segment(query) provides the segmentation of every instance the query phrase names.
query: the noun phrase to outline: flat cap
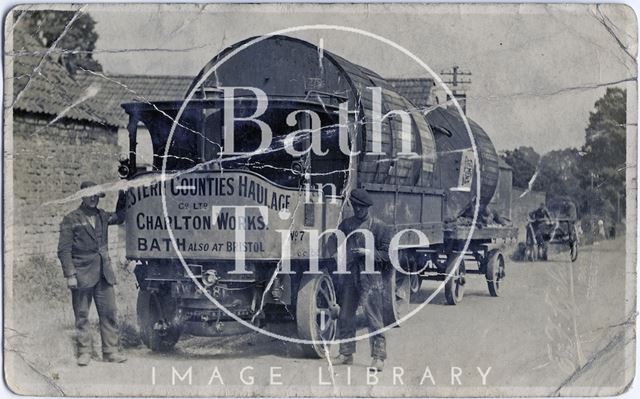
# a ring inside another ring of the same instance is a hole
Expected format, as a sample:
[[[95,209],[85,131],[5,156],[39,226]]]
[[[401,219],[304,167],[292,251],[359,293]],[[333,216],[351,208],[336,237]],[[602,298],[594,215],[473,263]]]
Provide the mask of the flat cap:
[[[363,189],[356,189],[350,192],[350,200],[352,205],[361,206],[366,206],[368,207],[373,205],[373,201],[367,191]]]
[[[81,190],[95,186],[97,186],[97,184],[95,182],[91,181],[83,181],[82,183],[81,181],[80,188]],[[104,197],[105,197],[105,193],[101,192],[99,192],[93,195],[96,195],[101,198]]]

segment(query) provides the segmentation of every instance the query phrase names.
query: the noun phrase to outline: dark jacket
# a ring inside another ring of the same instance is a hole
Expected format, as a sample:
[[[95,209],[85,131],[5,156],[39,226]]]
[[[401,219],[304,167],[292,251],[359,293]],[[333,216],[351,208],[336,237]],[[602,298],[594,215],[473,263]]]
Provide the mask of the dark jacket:
[[[78,281],[78,288],[89,288],[95,286],[100,280],[102,274],[110,285],[116,284],[116,277],[112,268],[108,252],[108,225],[113,224],[119,224],[123,222],[124,216],[122,212],[118,213],[107,212],[101,209],[95,209],[95,229],[90,222],[91,210],[87,210],[82,205],[65,216],[60,226],[60,234],[58,248],[58,257],[61,263],[64,275],[67,278],[75,275]]]
[[[374,262],[379,265],[383,265],[389,262],[389,246],[393,231],[389,226],[376,218],[370,216],[363,221],[354,216],[342,220],[338,228],[346,235],[348,235],[357,229],[370,230],[374,238]],[[360,262],[364,260],[364,256],[352,254],[351,250],[355,248],[366,248],[365,240],[362,234],[354,234],[348,239],[346,244],[347,252],[347,265],[355,261]]]
[[[530,213],[529,216],[533,221],[550,221],[551,217],[549,212],[546,207],[540,207]]]

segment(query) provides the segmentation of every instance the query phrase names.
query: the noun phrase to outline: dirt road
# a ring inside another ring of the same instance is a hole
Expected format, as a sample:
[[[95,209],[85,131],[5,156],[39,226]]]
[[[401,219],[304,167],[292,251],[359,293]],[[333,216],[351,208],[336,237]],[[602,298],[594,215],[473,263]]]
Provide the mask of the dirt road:
[[[141,346],[126,350],[128,363],[117,365],[94,360],[89,367],[77,368],[71,350],[72,324],[70,310],[64,304],[50,310],[50,323],[28,331],[28,322],[6,330],[7,346],[20,351],[8,351],[5,368],[10,386],[25,394],[111,395],[244,395],[290,396],[295,395],[374,395],[403,396],[480,395],[499,392],[506,395],[613,394],[622,390],[633,373],[633,358],[624,355],[633,350],[633,298],[625,298],[629,281],[635,281],[636,276],[625,272],[624,240],[618,239],[583,248],[578,261],[571,264],[567,253],[553,254],[548,262],[523,263],[509,262],[501,298],[489,297],[484,279],[479,276],[469,276],[464,299],[458,306],[447,306],[442,292],[415,317],[387,334],[389,358],[384,372],[368,376],[366,368],[370,361],[368,342],[359,342],[354,366],[330,366],[326,360],[305,360],[297,346],[256,334],[230,338],[188,338],[180,342],[173,353],[166,355],[155,354]],[[413,306],[428,297],[439,285],[435,282],[424,282]],[[293,326],[276,326],[282,331]]]

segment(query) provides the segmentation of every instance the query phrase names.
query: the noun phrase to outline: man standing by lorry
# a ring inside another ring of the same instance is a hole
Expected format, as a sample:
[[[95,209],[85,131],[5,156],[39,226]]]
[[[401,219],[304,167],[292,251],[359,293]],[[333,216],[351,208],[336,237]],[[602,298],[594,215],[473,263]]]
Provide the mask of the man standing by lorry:
[[[92,342],[88,316],[93,299],[98,313],[102,343],[103,361],[121,363],[127,359],[118,352],[119,336],[117,324],[114,286],[116,282],[115,274],[111,266],[108,251],[108,226],[112,224],[121,224],[124,220],[124,195],[120,194],[115,213],[107,212],[97,207],[100,198],[106,196],[101,192],[83,197],[80,207],[66,215],[61,223],[58,250],[58,255],[68,287],[71,291],[75,320],[78,354],[77,365],[87,366],[91,360]],[[86,181],[81,183],[80,189],[84,190],[96,186],[94,182]]]
[[[365,273],[365,258],[368,254],[363,234],[356,232],[347,239],[347,274],[343,276],[340,294],[340,313],[338,321],[338,340],[353,339],[356,334],[356,312],[358,305],[362,305],[367,322],[368,329],[371,334],[384,328],[383,315],[383,291],[384,287],[382,273],[383,269],[388,266],[389,258],[388,254],[390,241],[392,233],[390,227],[369,215],[369,207],[374,204],[368,193],[363,188],[351,191],[350,200],[354,212],[353,216],[342,221],[338,227],[346,236],[358,229],[369,230],[374,238],[374,249],[375,273]],[[382,372],[387,354],[385,336],[383,332],[379,332],[370,337],[372,362],[370,367]],[[335,364],[352,364],[357,345],[354,341],[340,343],[339,355],[335,360]]]

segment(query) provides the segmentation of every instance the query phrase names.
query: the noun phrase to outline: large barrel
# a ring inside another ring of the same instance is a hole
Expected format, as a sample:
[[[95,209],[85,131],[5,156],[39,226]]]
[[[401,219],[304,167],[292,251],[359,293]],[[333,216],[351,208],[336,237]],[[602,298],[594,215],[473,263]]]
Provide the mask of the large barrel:
[[[358,163],[357,185],[361,186],[374,184],[380,186],[432,187],[432,178],[436,155],[434,138],[421,112],[386,80],[376,73],[306,41],[286,36],[271,36],[231,55],[204,83],[204,87],[238,86],[259,88],[269,96],[286,96],[292,98],[305,98],[312,102],[322,97],[322,101],[335,105],[344,101],[348,102],[349,110],[357,112],[359,121],[349,121],[357,126],[362,153]],[[393,110],[409,113],[412,133],[410,139],[411,150],[419,156],[399,156],[403,143],[401,133],[402,120],[398,117],[389,117],[381,121],[380,138],[382,153],[372,153],[374,137],[372,130],[373,114],[373,87],[380,89],[380,111],[383,115]],[[213,65],[252,39],[246,39],[222,51],[207,64],[193,81],[192,89]]]
[[[434,133],[438,158],[436,165],[436,178],[439,182],[441,188],[446,189],[446,206],[445,219],[455,219],[472,206],[477,192],[477,185],[480,180],[480,206],[486,206],[490,202],[495,192],[499,177],[499,157],[487,133],[475,122],[467,118],[475,144],[474,152],[471,139],[461,116],[457,110],[438,107],[427,114],[427,120]],[[479,162],[480,179],[478,179],[475,166]]]

